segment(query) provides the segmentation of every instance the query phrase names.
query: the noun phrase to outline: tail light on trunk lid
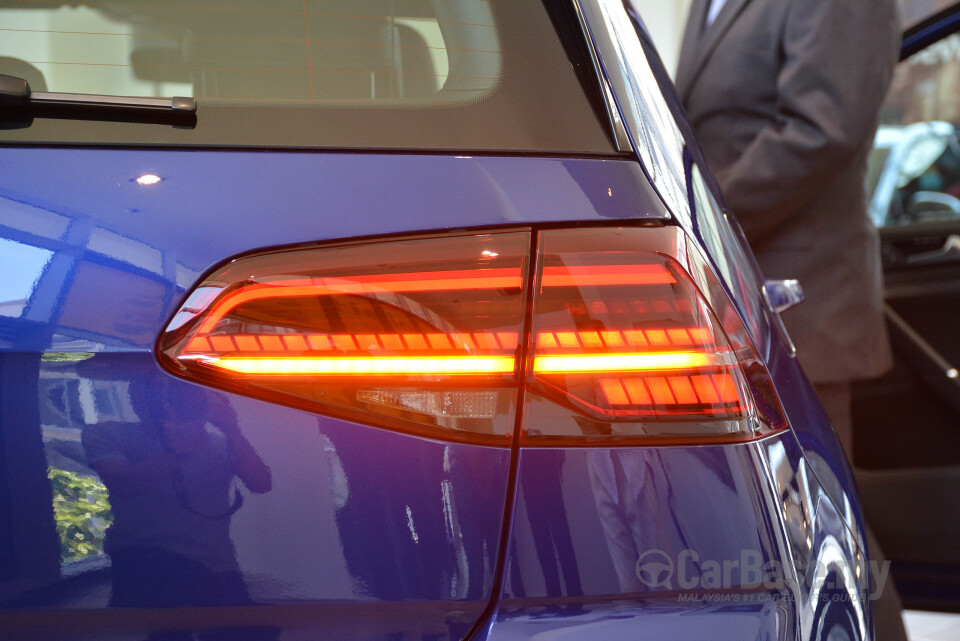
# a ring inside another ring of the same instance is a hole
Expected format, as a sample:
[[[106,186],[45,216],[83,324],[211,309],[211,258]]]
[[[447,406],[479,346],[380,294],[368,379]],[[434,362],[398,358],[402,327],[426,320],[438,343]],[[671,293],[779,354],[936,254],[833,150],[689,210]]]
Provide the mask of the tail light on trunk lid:
[[[272,252],[239,258],[206,278],[183,305],[160,342],[161,359],[171,371],[200,382],[307,409],[426,435],[498,443],[507,442],[512,428],[518,384],[517,354],[524,321],[526,272],[528,268],[529,232],[410,239]]]

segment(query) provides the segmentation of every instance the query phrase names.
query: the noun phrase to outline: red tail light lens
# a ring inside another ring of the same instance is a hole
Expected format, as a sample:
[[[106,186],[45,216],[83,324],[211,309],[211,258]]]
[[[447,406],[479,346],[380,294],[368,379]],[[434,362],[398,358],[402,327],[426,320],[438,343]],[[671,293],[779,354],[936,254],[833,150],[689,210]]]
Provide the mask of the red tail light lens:
[[[754,439],[786,426],[769,376],[721,286],[678,228],[598,228],[540,231],[536,271],[530,263],[530,231],[414,238],[269,252],[240,258],[211,274],[189,296],[158,342],[159,359],[172,372],[197,382],[318,412],[439,438],[504,445],[510,442],[520,390],[525,389],[521,442],[525,446],[706,442]],[[532,328],[524,323],[532,297]]]
[[[675,261],[661,255],[636,252],[591,252],[570,251],[544,255],[544,275],[536,304],[534,320],[535,348],[532,369],[538,381],[595,417],[606,419],[619,419],[631,417],[680,418],[712,417],[739,418],[746,413],[746,388],[730,345],[690,280]],[[590,275],[598,266],[592,263],[613,259],[631,258],[635,264],[602,265],[615,277],[596,282]],[[636,280],[626,277],[638,267],[657,278]],[[563,270],[571,276],[557,284],[550,273]],[[552,266],[553,262],[588,263],[584,265]],[[577,274],[589,274],[582,281]]]
[[[525,445],[644,438],[666,440],[751,438],[768,428],[757,412],[753,393],[740,362],[744,356],[732,345],[706,299],[675,257],[685,258],[686,246],[675,230],[630,229],[552,230],[541,234],[539,277],[534,306],[530,388],[525,408],[523,441]]]
[[[235,391],[360,420],[373,420],[401,430],[501,442],[509,437],[517,390],[517,353],[523,328],[524,288],[530,241],[527,232],[381,242],[359,245],[273,252],[239,259],[208,277],[188,299],[163,335],[159,349],[164,364],[177,374]]]

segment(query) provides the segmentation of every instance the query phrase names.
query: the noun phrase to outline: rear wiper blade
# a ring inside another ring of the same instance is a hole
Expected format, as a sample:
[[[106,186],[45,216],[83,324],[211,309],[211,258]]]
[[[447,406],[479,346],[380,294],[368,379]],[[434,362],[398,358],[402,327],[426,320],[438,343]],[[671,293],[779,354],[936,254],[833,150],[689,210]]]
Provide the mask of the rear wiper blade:
[[[31,90],[28,82],[23,78],[0,74],[0,128],[29,126],[34,118],[51,118],[145,123],[150,124],[169,124],[180,127],[192,127],[196,125],[197,101],[191,97],[153,98],[53,92],[36,92]]]

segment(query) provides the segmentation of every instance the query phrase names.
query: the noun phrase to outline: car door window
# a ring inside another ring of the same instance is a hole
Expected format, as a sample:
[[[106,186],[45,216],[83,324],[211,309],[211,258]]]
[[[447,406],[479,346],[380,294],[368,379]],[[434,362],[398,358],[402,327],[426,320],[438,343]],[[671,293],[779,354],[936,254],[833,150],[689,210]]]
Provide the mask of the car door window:
[[[896,227],[934,221],[960,220],[960,143],[957,128],[960,123],[960,35],[955,34],[943,39],[902,62],[897,69],[888,98],[884,106],[874,148],[869,160],[867,183],[871,197],[870,210],[872,219],[880,227]]]
[[[954,320],[960,312],[960,143],[957,128],[960,123],[960,36],[947,33],[957,28],[955,11],[950,10],[907,32],[904,42],[913,53],[898,65],[883,112],[867,174],[872,219],[879,226],[884,272],[885,314],[895,360],[893,368],[879,380],[857,382],[853,389],[854,465],[865,517],[892,566],[891,571],[906,607],[913,609],[956,607],[960,590],[958,542],[960,538],[960,508],[955,500],[943,500],[960,494],[960,467],[956,453],[960,450],[960,390],[955,381],[960,362],[960,346]],[[941,8],[941,2],[925,1],[930,12]],[[899,438],[904,426],[910,426],[910,439]],[[922,0],[912,0],[906,4],[919,10]],[[917,13],[907,24],[924,19]],[[904,529],[904,522],[918,525]]]

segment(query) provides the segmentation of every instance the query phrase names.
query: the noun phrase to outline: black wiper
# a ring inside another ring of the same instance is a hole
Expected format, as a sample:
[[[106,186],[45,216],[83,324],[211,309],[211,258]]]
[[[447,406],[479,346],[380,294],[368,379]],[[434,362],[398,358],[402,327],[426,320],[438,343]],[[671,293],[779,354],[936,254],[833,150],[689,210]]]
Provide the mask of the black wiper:
[[[191,128],[196,125],[197,100],[189,97],[153,98],[31,91],[28,81],[18,77],[0,74],[0,128],[28,127],[34,118],[50,118],[162,124]]]

